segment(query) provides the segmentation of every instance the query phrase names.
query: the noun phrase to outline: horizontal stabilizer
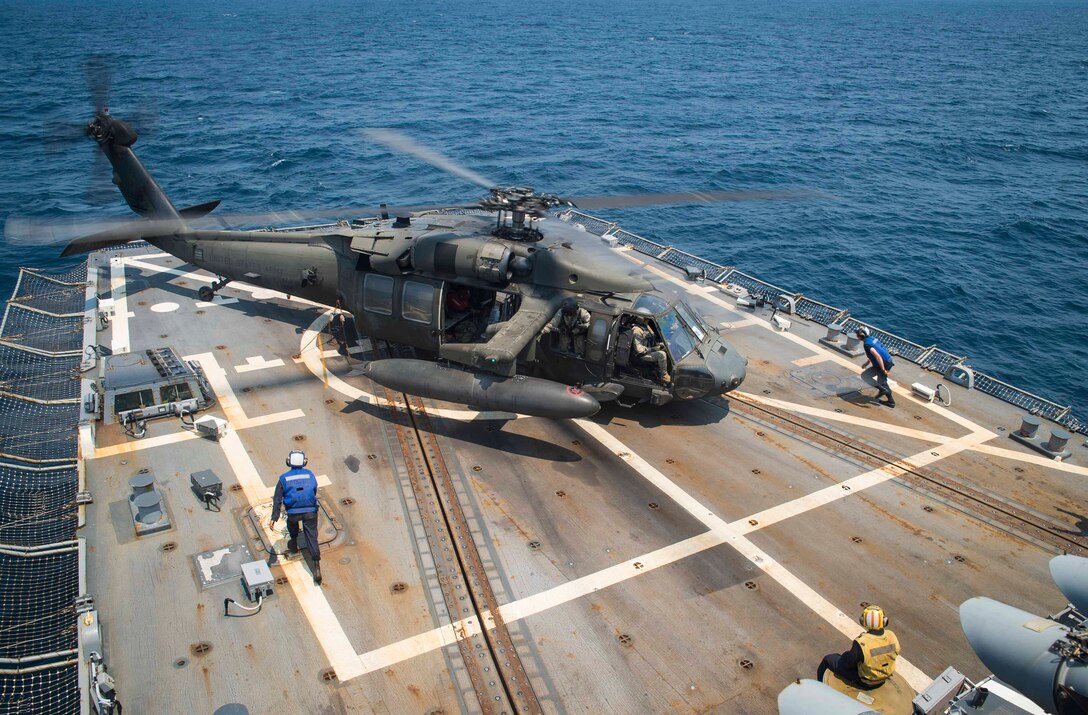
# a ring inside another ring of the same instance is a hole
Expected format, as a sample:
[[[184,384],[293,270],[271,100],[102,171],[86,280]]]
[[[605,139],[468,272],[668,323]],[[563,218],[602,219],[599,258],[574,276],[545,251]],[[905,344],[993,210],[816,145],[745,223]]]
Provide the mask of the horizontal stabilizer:
[[[214,210],[221,202],[221,200],[216,200],[181,209],[178,212],[181,217],[187,219],[195,219],[205,216]]]

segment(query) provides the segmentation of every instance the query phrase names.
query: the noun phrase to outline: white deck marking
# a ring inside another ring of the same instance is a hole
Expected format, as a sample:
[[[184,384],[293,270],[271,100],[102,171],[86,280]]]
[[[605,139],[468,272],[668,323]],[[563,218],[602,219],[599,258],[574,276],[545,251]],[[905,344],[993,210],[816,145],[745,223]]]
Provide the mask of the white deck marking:
[[[301,561],[284,563],[283,571],[321,647],[341,681],[360,675],[360,661],[344,630],[320,588],[313,585],[311,576]],[[217,396],[228,420],[235,429],[229,431],[218,441],[250,506],[266,500],[270,489],[258,472],[239,436],[238,427],[247,418],[238,406],[224,369],[220,367],[213,353],[205,353],[185,358],[199,360],[210,385]],[[267,531],[267,523],[260,526]]]
[[[499,611],[505,621],[510,622],[531,616],[667,565],[725,543],[725,536],[715,531],[707,531],[698,535],[568,582],[552,588],[501,606]]]
[[[231,298],[226,298],[216,295],[211,302],[202,301],[198,301],[195,303],[195,307],[200,308],[207,308],[211,307],[231,305],[239,302],[237,298],[229,297]]]
[[[282,359],[267,360],[262,356],[245,357],[246,364],[233,366],[237,373],[245,373],[258,370],[284,366],[284,363]]]
[[[792,364],[798,367],[804,367],[825,362],[830,361],[830,356],[826,354],[818,354],[794,360],[793,359]]]
[[[359,664],[359,675],[381,670],[401,662],[455,643],[459,640],[477,635],[482,632],[478,621],[472,618],[445,625],[367,652],[357,656]]]
[[[1028,454],[992,445],[979,445],[973,450],[981,453],[1012,460],[1021,461],[1053,469],[1083,476],[1088,476],[1088,468],[1054,460],[1039,454]]]
[[[797,413],[845,423],[935,443],[945,443],[956,439],[956,437],[923,431],[888,423],[831,411],[802,404],[783,401],[738,391],[734,393],[746,400]],[[990,438],[997,436],[987,432]]]
[[[730,322],[721,322],[720,326],[724,328],[732,330],[749,326],[757,326],[761,321],[753,317],[746,317]]]
[[[129,335],[128,318],[134,316],[128,311],[125,272],[125,264],[123,260],[115,257],[110,259],[111,279],[111,304],[113,308],[113,315],[110,322],[111,328],[111,348],[114,353],[122,353],[129,352],[130,339]]]
[[[170,301],[153,304],[150,308],[151,312],[164,313],[177,311],[180,307],[178,303]]]
[[[181,431],[170,434],[144,438],[137,441],[129,441],[105,447],[96,447],[93,453],[95,459],[110,457],[178,443],[194,439],[199,439],[201,435],[191,431]]]
[[[775,506],[729,525],[741,533],[748,533],[798,515],[903,475],[908,469],[924,466],[969,449],[990,437],[984,434],[972,434],[947,442],[939,447],[881,467],[816,491],[794,500]],[[757,525],[750,524],[753,519]]]
[[[263,415],[251,418],[246,415],[229,383],[224,377],[220,384],[211,384],[217,394],[219,405],[223,412],[225,417],[235,429],[243,429],[268,425],[277,422],[304,417],[305,413],[302,409],[297,409]],[[214,356],[210,353],[184,356],[185,361],[197,360],[203,368],[205,357],[211,356],[214,363]],[[219,363],[215,362],[217,368]]]

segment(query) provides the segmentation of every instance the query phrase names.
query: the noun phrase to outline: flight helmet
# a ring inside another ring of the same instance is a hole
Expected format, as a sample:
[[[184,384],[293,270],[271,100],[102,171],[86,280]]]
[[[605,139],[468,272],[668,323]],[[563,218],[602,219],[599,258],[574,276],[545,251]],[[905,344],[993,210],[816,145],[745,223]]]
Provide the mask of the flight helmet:
[[[302,468],[307,465],[308,461],[303,451],[299,450],[292,450],[289,454],[286,460],[286,466],[293,468]]]

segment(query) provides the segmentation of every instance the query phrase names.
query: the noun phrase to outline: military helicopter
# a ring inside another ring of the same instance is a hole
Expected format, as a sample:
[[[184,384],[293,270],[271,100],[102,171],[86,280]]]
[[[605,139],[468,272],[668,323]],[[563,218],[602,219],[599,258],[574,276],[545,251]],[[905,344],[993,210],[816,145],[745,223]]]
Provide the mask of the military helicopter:
[[[556,212],[570,207],[594,208],[798,197],[798,192],[765,191],[650,194],[569,199],[523,187],[501,187],[448,158],[391,130],[364,130],[369,138],[488,189],[486,197],[468,204],[389,208],[384,206],[321,213],[325,216],[367,215],[372,217],[301,229],[230,230],[220,225],[202,228],[199,220],[217,207],[219,200],[177,210],[132,150],[138,134],[129,124],[100,108],[85,130],[113,166],[114,180],[130,208],[142,217],[72,240],[61,254],[66,256],[140,240],[218,276],[198,294],[206,302],[233,280],[286,293],[351,313],[361,334],[413,348],[432,360],[393,357],[369,362],[362,371],[380,385],[414,394],[480,407],[554,418],[589,416],[604,402],[662,404],[724,393],[742,384],[747,361],[683,301],[656,289],[644,274],[595,237],[558,218]],[[654,371],[637,361],[628,333],[637,321],[666,355],[666,370]],[[564,304],[590,318],[580,339],[564,341],[548,327]],[[233,217],[234,224],[269,225],[284,218],[282,213]]]

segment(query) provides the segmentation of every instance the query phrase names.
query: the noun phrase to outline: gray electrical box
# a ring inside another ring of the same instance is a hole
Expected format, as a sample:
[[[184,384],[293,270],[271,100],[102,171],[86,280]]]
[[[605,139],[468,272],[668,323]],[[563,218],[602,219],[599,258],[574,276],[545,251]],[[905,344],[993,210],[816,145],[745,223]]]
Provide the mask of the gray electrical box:
[[[190,478],[191,488],[195,495],[202,501],[206,503],[210,500],[219,500],[222,496],[222,483],[219,477],[211,470],[202,470],[202,471],[191,473]]]
[[[266,562],[261,560],[244,563],[241,566],[243,588],[246,596],[251,602],[255,602],[261,597],[270,597],[273,593],[273,576]]]

